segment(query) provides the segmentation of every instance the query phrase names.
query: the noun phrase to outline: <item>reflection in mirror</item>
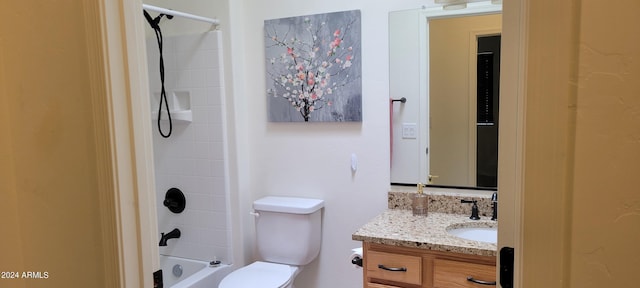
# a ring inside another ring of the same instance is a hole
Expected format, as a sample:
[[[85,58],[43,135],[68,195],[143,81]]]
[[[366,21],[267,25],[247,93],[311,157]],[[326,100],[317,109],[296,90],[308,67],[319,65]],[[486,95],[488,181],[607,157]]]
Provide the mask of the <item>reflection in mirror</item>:
[[[392,104],[392,155],[391,184],[404,184],[427,183],[434,186],[483,189],[497,189],[497,135],[499,119],[499,83],[501,18],[499,5],[492,5],[488,2],[472,6],[467,9],[452,12],[434,8],[392,12],[389,17],[390,33],[390,92],[392,98],[407,97],[407,105]],[[413,138],[407,136],[405,129],[415,125],[419,135]]]
[[[429,81],[430,125],[429,134],[431,155],[429,159],[430,174],[437,176],[432,182],[439,185],[497,187],[497,159],[498,103],[500,39],[499,31],[501,16],[497,15],[480,15],[474,16],[434,19],[429,21],[429,71],[431,71]]]

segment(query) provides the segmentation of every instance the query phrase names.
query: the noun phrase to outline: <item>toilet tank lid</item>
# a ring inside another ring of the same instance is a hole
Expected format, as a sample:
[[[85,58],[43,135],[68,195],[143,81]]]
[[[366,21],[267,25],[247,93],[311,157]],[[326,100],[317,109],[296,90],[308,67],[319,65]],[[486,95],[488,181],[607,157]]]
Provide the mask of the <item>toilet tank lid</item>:
[[[324,201],[319,199],[276,196],[269,196],[256,200],[253,204],[253,208],[258,211],[276,212],[298,214],[310,214],[322,208],[324,204]]]

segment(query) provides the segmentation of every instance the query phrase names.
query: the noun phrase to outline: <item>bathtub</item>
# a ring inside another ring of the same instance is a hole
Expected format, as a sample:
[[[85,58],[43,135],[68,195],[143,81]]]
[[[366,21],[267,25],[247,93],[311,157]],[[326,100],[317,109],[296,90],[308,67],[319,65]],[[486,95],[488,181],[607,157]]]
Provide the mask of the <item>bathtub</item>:
[[[202,261],[176,257],[160,255],[160,266],[163,272],[163,282],[165,288],[217,288],[222,279],[232,271],[232,267],[228,265],[222,264],[216,267],[210,267],[209,263]],[[173,270],[178,265],[180,266],[175,269],[182,270],[182,275],[178,277],[174,275]]]

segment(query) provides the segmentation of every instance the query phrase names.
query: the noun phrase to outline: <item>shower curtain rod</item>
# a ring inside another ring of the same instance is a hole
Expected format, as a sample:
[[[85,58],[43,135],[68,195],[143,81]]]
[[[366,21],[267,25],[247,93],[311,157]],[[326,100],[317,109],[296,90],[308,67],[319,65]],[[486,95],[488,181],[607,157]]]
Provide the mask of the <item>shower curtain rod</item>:
[[[160,13],[167,15],[177,16],[186,18],[210,23],[214,25],[219,25],[219,20],[195,15],[168,9],[163,8],[146,4],[143,4],[143,9]]]

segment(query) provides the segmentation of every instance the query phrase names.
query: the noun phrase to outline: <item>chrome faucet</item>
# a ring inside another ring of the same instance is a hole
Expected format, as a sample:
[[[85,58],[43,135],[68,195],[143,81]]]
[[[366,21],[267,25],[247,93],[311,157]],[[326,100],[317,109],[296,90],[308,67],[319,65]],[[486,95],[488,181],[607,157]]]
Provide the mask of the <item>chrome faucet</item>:
[[[496,221],[498,216],[498,199],[497,192],[494,192],[492,195],[492,199],[491,197],[493,211],[491,220]]]
[[[176,228],[170,232],[166,233],[161,233],[161,238],[159,244],[159,246],[167,246],[167,240],[175,238],[180,238],[181,234],[180,230]]]

